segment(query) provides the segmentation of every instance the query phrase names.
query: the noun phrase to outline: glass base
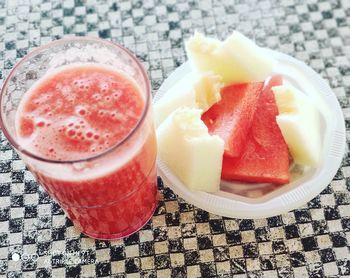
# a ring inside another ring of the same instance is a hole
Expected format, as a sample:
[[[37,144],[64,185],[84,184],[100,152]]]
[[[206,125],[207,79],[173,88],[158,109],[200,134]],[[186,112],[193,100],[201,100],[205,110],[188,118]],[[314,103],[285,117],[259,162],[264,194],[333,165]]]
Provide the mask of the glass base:
[[[158,201],[154,202],[154,207],[150,210],[150,214],[148,215],[144,219],[146,220],[141,221],[133,227],[125,230],[122,232],[113,234],[95,233],[91,233],[83,231],[81,231],[82,233],[91,238],[101,240],[115,240],[124,238],[129,236],[137,232],[145,226],[152,217],[157,207]]]

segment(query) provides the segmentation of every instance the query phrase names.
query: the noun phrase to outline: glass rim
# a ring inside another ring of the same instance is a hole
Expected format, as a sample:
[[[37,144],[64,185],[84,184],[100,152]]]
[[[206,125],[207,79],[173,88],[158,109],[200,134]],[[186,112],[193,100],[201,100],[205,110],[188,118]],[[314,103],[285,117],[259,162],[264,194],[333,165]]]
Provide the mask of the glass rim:
[[[82,37],[74,37],[64,38],[52,41],[36,48],[24,56],[21,60],[16,63],[7,76],[0,91],[0,128],[7,139],[15,149],[32,158],[43,162],[59,164],[69,164],[80,163],[95,160],[111,153],[125,143],[131,138],[143,123],[146,117],[149,108],[151,96],[151,87],[149,78],[144,67],[133,52],[119,44],[109,40],[87,36]],[[63,160],[51,159],[41,156],[22,148],[15,138],[9,132],[4,124],[3,117],[6,118],[3,114],[2,104],[4,92],[7,88],[11,78],[14,74],[20,65],[39,54],[44,50],[54,46],[64,45],[70,42],[92,42],[101,43],[121,50],[132,59],[140,70],[146,85],[146,101],[142,113],[134,127],[130,131],[121,141],[119,141],[100,153],[80,159],[70,160]]]

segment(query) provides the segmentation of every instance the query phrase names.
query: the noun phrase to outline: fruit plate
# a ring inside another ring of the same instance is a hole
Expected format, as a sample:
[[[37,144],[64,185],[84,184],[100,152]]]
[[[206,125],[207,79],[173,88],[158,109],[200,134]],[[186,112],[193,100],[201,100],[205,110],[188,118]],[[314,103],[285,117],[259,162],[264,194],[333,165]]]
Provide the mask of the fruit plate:
[[[279,62],[272,72],[282,74],[284,81],[298,88],[312,98],[319,108],[321,116],[322,158],[319,168],[313,169],[301,168],[295,165],[291,165],[291,178],[290,183],[280,186],[269,184],[255,184],[221,181],[220,190],[215,193],[198,192],[189,190],[172,172],[163,161],[157,159],[158,173],[167,185],[180,197],[192,204],[211,213],[227,217],[244,218],[258,218],[269,217],[285,213],[301,206],[316,196],[330,183],[340,166],[345,149],[345,128],[343,114],[335,95],[325,80],[304,63],[288,55],[271,50],[265,49],[267,55],[272,55]],[[191,64],[187,61],[173,72],[164,82],[154,97],[154,103],[166,95],[167,91],[183,77],[191,72]]]

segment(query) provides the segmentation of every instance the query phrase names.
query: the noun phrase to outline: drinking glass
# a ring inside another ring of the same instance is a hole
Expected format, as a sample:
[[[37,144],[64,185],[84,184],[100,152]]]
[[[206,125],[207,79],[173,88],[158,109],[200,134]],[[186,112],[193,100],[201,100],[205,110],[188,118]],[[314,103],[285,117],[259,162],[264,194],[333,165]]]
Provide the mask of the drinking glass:
[[[151,92],[149,79],[142,65],[131,52],[119,45],[108,41],[95,38],[79,37],[58,40],[38,48],[30,53],[14,66],[3,85],[0,98],[0,123],[4,134],[23,160],[36,179],[53,199],[57,201],[77,228],[90,237],[98,239],[115,239],[127,236],[142,228],[152,216],[157,204],[156,163],[156,141],[151,108]],[[93,64],[111,67],[125,74],[137,84],[144,104],[143,110],[136,124],[124,139],[98,154],[73,160],[58,160],[48,159],[27,149],[20,143],[15,124],[16,116],[20,102],[34,83],[52,71],[74,63],[85,64]]]

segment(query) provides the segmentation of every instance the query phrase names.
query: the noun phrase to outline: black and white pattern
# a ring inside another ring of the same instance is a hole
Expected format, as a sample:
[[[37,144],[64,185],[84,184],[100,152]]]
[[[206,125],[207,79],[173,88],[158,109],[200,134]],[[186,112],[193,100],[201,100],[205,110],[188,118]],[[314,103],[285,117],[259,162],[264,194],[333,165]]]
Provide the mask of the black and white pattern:
[[[299,209],[280,216],[255,220],[231,219],[210,214],[187,203],[179,198],[159,180],[161,199],[155,214],[149,223],[139,232],[127,238],[110,242],[93,240],[79,233],[60,209],[37,184],[18,156],[11,148],[1,132],[0,135],[0,277],[219,277],[329,277],[350,276],[350,155],[346,153],[342,165],[334,179],[322,193]],[[71,35],[97,36],[119,42],[134,52],[143,63],[148,71],[154,92],[173,70],[185,61],[184,40],[197,30],[214,37],[225,38],[232,30],[237,29],[256,40],[258,44],[289,54],[305,62],[322,75],[330,84],[338,98],[345,116],[348,140],[350,139],[350,28],[350,0],[264,0],[206,1],[164,0],[131,1],[75,0],[60,1],[30,0],[0,0],[0,74],[1,82],[16,62],[32,49],[49,41]]]

